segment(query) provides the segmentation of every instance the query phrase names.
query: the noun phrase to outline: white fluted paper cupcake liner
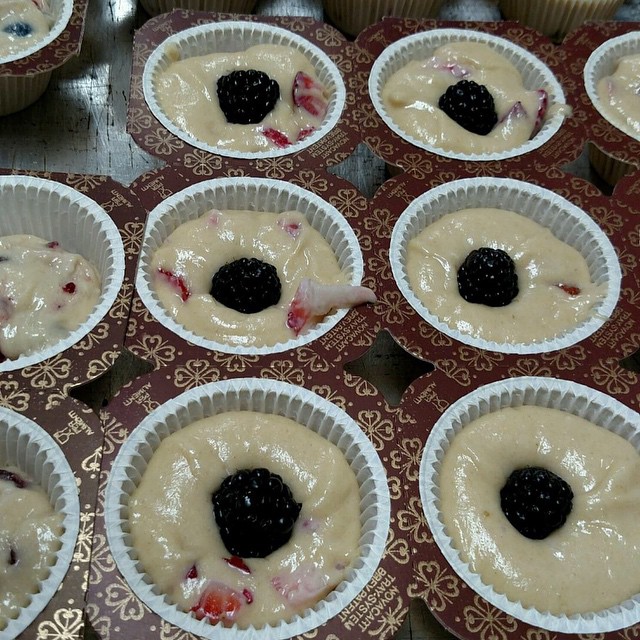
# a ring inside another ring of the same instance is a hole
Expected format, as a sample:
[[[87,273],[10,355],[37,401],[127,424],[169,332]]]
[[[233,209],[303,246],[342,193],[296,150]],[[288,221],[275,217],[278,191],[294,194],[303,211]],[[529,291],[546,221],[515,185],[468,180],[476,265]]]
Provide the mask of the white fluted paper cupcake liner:
[[[282,28],[256,22],[242,21],[224,21],[193,27],[173,35],[165,40],[154,50],[145,64],[142,81],[145,100],[156,118],[175,136],[195,147],[222,156],[245,159],[270,158],[283,156],[298,152],[316,143],[336,125],[344,109],[346,97],[346,90],[340,71],[330,58],[318,47],[301,36]],[[327,113],[321,126],[307,137],[284,148],[277,148],[251,153],[217,147],[195,138],[180,128],[165,114],[156,97],[156,78],[177,56],[181,59],[221,52],[241,52],[252,46],[268,44],[287,46],[302,53],[313,65],[318,79],[327,89],[330,95]]]
[[[53,508],[56,512],[62,514],[64,530],[60,538],[61,547],[46,579],[41,582],[39,592],[32,595],[30,602],[15,619],[9,619],[6,627],[0,634],[2,638],[13,638],[21,634],[47,605],[62,582],[72,560],[79,529],[79,501],[75,477],[63,453],[52,437],[33,421],[9,409],[0,406],[0,460],[3,465],[16,467],[21,470],[46,492]]]
[[[512,406],[533,405],[558,409],[581,417],[624,438],[640,452],[640,416],[618,401],[590,387],[558,379],[537,377],[522,377],[492,383],[479,388],[451,405],[436,423],[428,437],[421,461],[419,486],[420,494],[427,521],[438,546],[453,569],[471,588],[492,604],[508,614],[533,625],[556,632],[575,634],[599,634],[632,626],[640,621],[640,594],[607,610],[569,616],[544,613],[509,600],[481,580],[478,574],[471,571],[467,563],[462,562],[441,520],[438,478],[442,460],[452,440],[467,424],[484,415]]]
[[[547,118],[539,132],[531,139],[521,145],[505,151],[484,154],[474,153],[459,153],[443,149],[426,143],[412,136],[398,126],[388,113],[382,99],[382,92],[389,78],[397,71],[413,60],[428,59],[437,48],[452,42],[478,42],[489,46],[515,66],[522,76],[524,87],[528,90],[543,88],[548,92],[549,108],[566,103],[562,87],[550,69],[539,59],[528,51],[504,38],[481,32],[465,29],[452,29],[446,28],[429,30],[401,38],[386,48],[375,61],[369,77],[369,93],[376,110],[388,127],[403,139],[420,148],[448,158],[471,161],[485,161],[502,160],[523,155],[540,147],[551,139],[561,127],[565,116],[561,110]]]
[[[19,52],[5,56],[0,56],[0,65],[27,57],[38,51],[53,42],[65,29],[72,15],[74,3],[73,0],[49,0],[54,20],[50,30],[46,37],[34,43],[29,47]]]
[[[202,11],[245,14],[251,13],[257,3],[257,0],[140,0],[140,3],[147,12],[153,16],[176,9],[195,10]]]
[[[148,606],[165,620],[199,637],[232,640],[282,640],[309,632],[335,616],[356,597],[372,577],[384,552],[390,519],[390,500],[384,467],[377,453],[356,422],[334,404],[303,388],[278,381],[247,378],[217,382],[191,389],[161,406],[146,417],[130,435],[114,461],[106,490],[105,503],[105,518],[109,544],[119,569],[136,595]],[[131,543],[127,520],[129,497],[138,485],[150,458],[164,438],[199,419],[229,411],[253,411],[284,416],[321,435],[340,449],[356,475],[361,495],[361,524],[360,555],[346,580],[314,607],[288,621],[257,629],[253,627],[242,629],[212,625],[180,610],[158,591],[139,565]]]
[[[640,54],[640,31],[634,31],[604,42],[589,56],[583,72],[584,82],[587,93],[594,107],[605,120],[633,139],[640,141],[640,134],[621,121],[617,122],[612,120],[608,117],[597,92],[597,85],[600,80],[614,72],[620,57]]]
[[[392,232],[390,252],[390,261],[395,280],[406,299],[422,318],[447,335],[463,343],[482,349],[519,354],[548,352],[568,347],[590,336],[610,317],[619,299],[621,280],[621,271],[615,250],[602,230],[585,212],[552,191],[521,181],[503,178],[470,178],[459,180],[436,187],[414,200],[400,216]],[[589,319],[567,332],[542,341],[527,343],[498,343],[460,332],[439,319],[417,298],[410,285],[406,268],[406,254],[408,243],[430,224],[447,214],[468,208],[493,208],[516,212],[549,229],[554,236],[579,251],[587,262],[592,281],[597,284],[606,284],[606,295],[593,309]]]
[[[14,370],[35,364],[60,353],[78,342],[95,327],[108,312],[116,299],[124,278],[124,249],[118,228],[102,207],[85,195],[66,185],[50,180],[28,176],[0,176],[0,204],[2,208],[2,217],[0,221],[0,236],[19,234],[31,234],[50,241],[57,240],[66,251],[82,255],[95,267],[101,278],[102,290],[98,302],[86,321],[60,341],[35,353],[0,363],[0,372]]]
[[[346,275],[349,284],[359,285],[363,275],[363,260],[359,244],[355,233],[338,210],[318,196],[300,187],[281,181],[259,178],[221,178],[207,181],[194,185],[169,197],[156,207],[149,215],[142,246],[136,281],[137,290],[144,304],[158,321],[173,332],[188,341],[203,347],[229,353],[252,355],[278,353],[307,344],[323,335],[340,322],[347,313],[348,309],[340,309],[328,315],[311,329],[288,341],[269,346],[235,346],[207,339],[197,335],[174,320],[160,303],[152,285],[151,261],[156,250],[180,224],[197,218],[212,209],[225,210],[252,210],[278,213],[295,210],[303,214],[311,226],[323,236],[334,251],[340,268]]]

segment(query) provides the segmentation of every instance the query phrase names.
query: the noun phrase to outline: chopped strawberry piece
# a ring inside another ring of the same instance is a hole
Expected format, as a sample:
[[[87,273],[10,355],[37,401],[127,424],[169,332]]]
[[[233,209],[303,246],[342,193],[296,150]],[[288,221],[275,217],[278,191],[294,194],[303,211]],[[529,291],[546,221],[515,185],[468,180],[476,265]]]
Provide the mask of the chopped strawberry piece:
[[[575,286],[560,283],[560,284],[556,285],[570,296],[576,296],[580,294],[581,292],[580,288]]]
[[[183,302],[187,301],[190,296],[190,292],[184,281],[182,277],[177,276],[170,271],[166,270],[162,268],[158,268],[158,272],[168,280],[168,282],[179,290],[181,298]]]
[[[283,220],[279,220],[278,225],[291,236],[294,238],[297,238],[300,232],[300,224],[297,222],[291,222]]]
[[[300,142],[304,140],[316,131],[316,127],[307,127],[307,128],[300,130],[297,137],[296,142]]]
[[[249,589],[245,588],[242,592],[243,596],[244,596],[247,603],[247,604],[251,604],[253,601],[253,595]]]
[[[540,89],[537,91],[538,95],[538,107],[533,132],[533,136],[537,133],[541,127],[543,123],[544,118],[546,114],[548,103],[548,94],[544,89]]]
[[[243,573],[248,574],[252,573],[250,569],[244,561],[243,559],[238,556],[233,555],[233,556],[224,559],[227,563],[230,566],[237,569]]]
[[[327,588],[328,582],[327,576],[313,566],[300,566],[290,573],[277,576],[271,579],[271,584],[284,600],[296,606],[303,605],[307,603],[313,602],[323,595]]]
[[[284,148],[290,145],[291,143],[288,138],[285,134],[273,128],[268,127],[262,130],[262,134],[266,137],[278,147],[280,148]]]
[[[47,243],[47,248],[55,249],[59,247],[59,242],[55,241],[52,241]]]
[[[195,565],[193,565],[189,570],[185,577],[185,579],[189,580],[190,579],[197,579],[198,577],[198,573],[197,569]]]
[[[197,603],[191,609],[197,619],[201,620],[205,619],[213,625],[219,622],[230,625],[232,624],[240,609],[248,601],[244,595],[219,582],[211,581],[208,584]]]
[[[295,105],[303,109],[316,118],[323,119],[327,113],[328,103],[324,96],[324,86],[304,72],[300,71],[296,75],[294,79],[292,91],[293,101]]]
[[[75,293],[76,289],[76,286],[74,282],[67,282],[63,287],[63,291],[66,293],[71,294]]]
[[[513,118],[517,118],[528,115],[521,101],[516,101],[507,113],[500,121],[501,122],[508,121]]]

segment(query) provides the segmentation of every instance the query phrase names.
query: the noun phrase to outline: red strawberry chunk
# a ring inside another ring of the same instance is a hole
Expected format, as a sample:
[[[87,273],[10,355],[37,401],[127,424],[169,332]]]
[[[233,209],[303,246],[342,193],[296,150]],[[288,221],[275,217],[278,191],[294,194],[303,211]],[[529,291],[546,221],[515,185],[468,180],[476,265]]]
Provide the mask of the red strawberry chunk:
[[[278,225],[293,238],[297,238],[300,233],[300,225],[298,222],[294,222],[282,220],[278,220]]]
[[[75,293],[76,289],[76,286],[74,282],[67,282],[63,287],[63,291],[66,293],[71,294]]]
[[[323,119],[327,113],[328,103],[324,95],[324,86],[304,72],[300,71],[295,76],[292,89],[293,101],[295,105],[303,109],[316,118]]]
[[[235,555],[228,558],[224,558],[228,565],[246,574],[252,573],[250,569],[241,557]]]
[[[55,241],[52,241],[47,243],[47,248],[55,249],[59,247],[59,242]]]
[[[180,295],[183,302],[187,301],[190,296],[190,292],[187,286],[182,277],[176,275],[169,271],[159,267],[158,272],[167,279],[170,284],[179,290]]]
[[[546,114],[548,103],[548,94],[544,89],[540,89],[537,91],[538,95],[538,106],[535,123],[534,127],[533,134],[537,133],[541,127],[543,123],[544,118]]]
[[[565,292],[570,296],[576,296],[580,294],[581,292],[580,288],[575,286],[559,283],[557,286]]]
[[[222,583],[214,581],[210,581],[196,604],[190,609],[198,620],[206,620],[212,624],[221,622],[229,627],[233,623],[241,607],[248,602],[245,596]]]
[[[291,143],[288,138],[284,133],[272,128],[268,127],[262,130],[262,134],[266,137],[278,147],[280,148],[284,148],[290,145]]]
[[[185,577],[185,579],[197,579],[198,577],[198,573],[197,569],[195,565],[192,565],[192,566],[187,573]]]
[[[308,127],[299,131],[296,141],[296,142],[300,142],[304,140],[316,131],[315,127]]]

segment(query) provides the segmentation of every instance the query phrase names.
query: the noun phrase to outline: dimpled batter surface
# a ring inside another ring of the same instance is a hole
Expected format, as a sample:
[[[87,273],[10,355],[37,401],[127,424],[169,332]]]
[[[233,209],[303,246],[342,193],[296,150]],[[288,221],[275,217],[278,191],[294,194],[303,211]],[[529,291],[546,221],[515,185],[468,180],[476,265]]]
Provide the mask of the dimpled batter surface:
[[[53,21],[53,17],[41,11],[32,0],[0,0],[0,57],[11,56],[18,54],[42,40],[49,34]],[[28,26],[28,33],[24,33],[22,25]]]
[[[5,357],[12,359],[33,353],[56,343],[85,322],[97,303],[101,290],[100,278],[94,267],[81,256],[65,251],[58,242],[52,242],[30,235],[0,237],[0,350]]]
[[[287,418],[252,412],[229,412],[195,422],[164,439],[153,455],[139,485],[128,503],[133,544],[142,566],[160,590],[182,609],[190,611],[211,579],[239,591],[248,590],[253,601],[241,607],[237,620],[239,626],[262,625],[286,619],[319,601],[345,578],[348,568],[358,555],[360,528],[359,488],[353,472],[339,449],[317,434]],[[245,574],[224,561],[230,555],[222,543],[213,514],[211,498],[226,476],[239,469],[265,467],[281,476],[302,508],[290,541],[266,557],[245,559],[251,574]],[[198,578],[186,578],[193,566]]]
[[[22,608],[30,603],[32,595],[39,591],[40,582],[48,576],[50,567],[55,563],[55,556],[60,547],[59,538],[63,531],[62,515],[54,512],[46,494],[40,487],[30,483],[24,488],[18,488],[12,481],[0,479],[0,585],[0,629],[5,628],[9,620],[18,616]],[[8,467],[3,467],[19,474],[23,478],[27,478],[22,472]]]
[[[589,317],[592,307],[605,295],[605,286],[592,284],[586,261],[578,251],[554,237],[548,229],[517,213],[494,209],[468,209],[446,215],[428,226],[407,244],[406,271],[412,291],[431,313],[455,330],[474,337],[501,343],[527,343],[550,339],[574,328]],[[514,260],[519,283],[519,295],[505,307],[493,307],[466,302],[458,293],[457,272],[469,252],[483,246],[502,249]],[[580,288],[579,295],[569,295],[559,284]]]
[[[154,254],[151,265],[154,274],[154,286],[161,304],[176,321],[199,336],[231,345],[242,346],[258,346],[271,345],[293,339],[295,335],[286,325],[288,307],[302,279],[308,277],[324,284],[345,283],[347,279],[340,270],[335,254],[321,234],[311,227],[302,214],[297,212],[273,213],[242,211],[210,211],[197,219],[180,225]],[[211,279],[221,266],[238,258],[256,258],[276,266],[282,287],[280,302],[257,313],[244,314],[222,305],[210,295]],[[183,300],[183,291],[161,273],[159,268],[181,278],[189,292],[189,299]]]
[[[218,53],[184,59],[177,59],[159,74],[156,84],[156,98],[161,109],[176,126],[198,140],[219,148],[251,153],[275,148],[271,140],[263,134],[266,127],[284,133],[290,142],[295,142],[301,131],[320,126],[322,119],[312,116],[308,111],[296,107],[293,101],[293,85],[297,72],[302,71],[315,79],[314,67],[304,55],[295,49],[280,45],[258,45],[239,53]],[[280,98],[273,109],[259,124],[236,124],[228,123],[220,107],[216,91],[218,78],[240,69],[262,71],[278,82],[280,89]]]
[[[640,137],[640,54],[621,57],[613,74],[603,78],[597,83],[597,91],[603,111],[610,121],[636,137]]]
[[[426,144],[456,153],[483,154],[508,150],[521,145],[531,138],[536,126],[539,102],[538,92],[525,89],[519,71],[504,57],[483,43],[465,42],[456,42],[439,47],[429,59],[411,61],[392,75],[386,83],[382,91],[382,101],[389,116],[401,130]],[[494,100],[498,122],[491,132],[484,136],[469,132],[459,125],[437,106],[439,99],[448,87],[463,79],[472,80],[487,87]],[[517,102],[523,108],[512,111]]]
[[[611,607],[635,595],[640,588],[640,458],[634,447],[620,436],[569,413],[544,407],[526,406],[500,410],[482,417],[465,426],[455,437],[444,457],[439,477],[441,518],[463,560],[488,584],[514,602],[521,601],[524,606],[555,614],[585,613]],[[526,466],[541,466],[560,476],[570,485],[574,494],[573,508],[565,524],[543,540],[529,540],[513,528],[501,511],[499,493],[511,471]]]

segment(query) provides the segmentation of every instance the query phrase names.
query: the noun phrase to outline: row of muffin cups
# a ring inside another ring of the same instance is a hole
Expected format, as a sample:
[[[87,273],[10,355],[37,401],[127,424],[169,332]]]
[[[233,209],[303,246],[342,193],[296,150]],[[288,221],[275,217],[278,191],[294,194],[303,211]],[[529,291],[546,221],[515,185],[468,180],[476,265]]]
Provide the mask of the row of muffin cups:
[[[303,205],[314,212],[316,226],[330,230],[337,237],[332,240],[347,253],[362,247],[365,255],[361,270],[354,256],[341,258],[356,281],[364,273],[364,282],[374,287],[383,304],[367,309],[359,309],[331,320],[309,343],[283,345],[280,351],[286,355],[271,366],[264,365],[274,355],[260,354],[226,353],[218,345],[203,349],[202,343],[188,341],[178,332],[169,330],[165,340],[154,332],[168,329],[135,300],[126,346],[139,355],[162,354],[161,345],[174,356],[154,363],[171,365],[159,371],[173,371],[173,382],[178,388],[208,380],[215,380],[229,372],[239,375],[259,371],[261,376],[271,369],[273,377],[287,378],[287,371],[294,371],[300,385],[316,388],[316,378],[357,357],[361,351],[371,346],[379,329],[388,328],[409,348],[423,343],[425,320],[406,306],[400,313],[402,323],[392,322],[403,295],[390,274],[389,250],[385,245],[389,240],[392,221],[397,220],[401,206],[415,200],[424,188],[421,182],[407,176],[390,181],[373,202],[368,201],[347,183],[321,171],[300,170],[289,175],[287,183],[273,184],[251,172],[243,178],[234,177],[210,182],[176,167],[143,176],[133,187],[128,199],[108,179],[97,179],[92,188],[106,187],[108,207],[118,202],[126,212],[128,259],[132,265],[138,254],[136,245],[142,225],[141,211],[157,208],[156,213],[168,214],[170,222],[147,227],[151,237],[179,224],[176,214],[194,217],[197,213],[184,206],[173,206],[181,199],[201,207],[212,203],[198,201],[198,193],[208,189],[224,195],[226,206],[233,207],[239,197],[244,203],[255,200],[256,193],[267,195],[267,208],[278,208],[284,201],[288,205]],[[577,193],[572,194],[588,209],[594,210],[600,221],[605,223],[623,263],[622,297],[613,301],[625,323],[616,325],[617,346],[628,354],[638,330],[634,323],[637,282],[633,278],[631,261],[638,253],[633,241],[637,235],[631,198],[614,204],[632,215],[626,220],[617,219],[610,202],[593,191],[588,196],[589,186],[576,181]],[[418,350],[419,355],[433,359],[445,389],[455,380],[463,391],[481,382],[485,374],[493,378],[497,369],[503,377],[530,370],[530,363],[537,358],[528,354],[523,364],[518,363],[519,356],[497,355],[493,371],[487,364],[493,358],[485,356],[489,352],[474,346],[459,348],[459,361],[451,363],[451,349],[458,337],[447,336],[438,329],[431,345],[443,348],[442,359],[433,358],[437,349]],[[600,350],[597,342],[581,338],[575,353],[586,351],[586,356],[576,360],[587,361],[597,355],[603,361],[610,361],[610,350]],[[626,397],[631,405],[638,401],[634,393],[634,373],[627,372],[630,389],[625,392],[614,386],[606,385],[606,390]],[[344,235],[350,233],[345,226],[326,225],[326,215],[349,221],[357,242],[344,242]],[[15,381],[28,368],[4,374],[5,385],[9,388],[25,389]],[[554,359],[546,360],[547,354],[542,353],[540,372],[553,370]],[[594,262],[600,266],[593,271],[608,274],[616,270],[603,266],[602,255]],[[332,202],[339,212],[323,213],[321,200]],[[370,389],[363,396],[376,395],[367,382],[359,381],[353,388]],[[394,415],[402,415],[379,398],[376,404]],[[576,365],[572,376],[590,376],[583,366]],[[44,393],[30,390],[27,384],[25,394],[43,399]],[[54,392],[45,399],[52,406],[61,399]],[[392,429],[389,442],[377,442],[385,447],[391,440],[396,445],[396,429]],[[408,339],[394,324],[411,328]],[[565,186],[567,177],[560,175],[554,187]],[[143,242],[141,268],[149,253]],[[38,179],[29,178],[37,192],[42,186]],[[634,193],[635,181],[629,180],[628,194]],[[562,359],[556,361],[557,372],[563,374]],[[434,397],[447,397],[448,393],[437,390]],[[131,212],[138,200],[142,203],[139,211]],[[103,451],[116,450],[105,441]],[[451,188],[449,195],[454,199],[460,194]],[[485,181],[480,191],[490,192]],[[92,180],[79,180],[86,188]],[[560,351],[566,353],[573,347],[568,346]],[[19,184],[23,179],[18,176],[13,180]],[[443,177],[434,175],[435,184]],[[475,372],[468,364],[476,362]],[[243,173],[243,169],[239,168],[231,173]],[[293,186],[297,182],[307,188]]]
[[[123,348],[139,246],[145,219],[140,204],[131,190],[105,176],[54,173],[16,172],[2,169],[0,177],[0,198],[3,204],[1,235],[34,235],[88,259],[99,273],[102,289],[95,307],[82,324],[58,341],[12,360],[3,358],[0,368],[0,393],[2,408],[0,457],[5,465],[16,467],[46,492],[55,511],[63,515],[63,532],[54,562],[38,593],[27,595],[25,604],[17,617],[8,620],[2,631],[3,637],[38,638],[46,634],[80,634],[84,626],[84,613],[103,440],[102,425],[97,415],[82,402],[71,397],[72,390],[83,384],[97,379],[112,368]]]
[[[288,190],[287,205],[301,182],[335,205],[355,229],[364,254],[364,283],[375,287],[380,302],[372,307],[354,309],[310,343],[278,345],[272,354],[225,348],[174,331],[165,317],[157,317],[148,301],[135,296],[126,345],[135,354],[152,358],[158,370],[126,390],[108,412],[108,422],[121,437],[123,425],[132,428],[137,421],[128,421],[134,404],[147,413],[168,398],[180,398],[185,389],[208,397],[204,387],[240,377],[275,379],[312,390],[345,407],[369,436],[383,461],[392,491],[392,522],[400,528],[390,534],[383,558],[398,565],[389,578],[398,597],[386,603],[400,612],[395,620],[399,624],[406,609],[405,595],[431,598],[418,590],[425,561],[418,542],[432,539],[424,533],[424,515],[413,522],[409,521],[419,513],[417,471],[408,463],[419,459],[423,440],[432,422],[424,418],[425,411],[437,415],[476,386],[516,375],[523,385],[546,385],[525,375],[533,368],[541,375],[558,375],[576,381],[591,377],[592,358],[610,359],[611,351],[581,335],[576,345],[552,343],[540,353],[506,354],[465,344],[429,324],[406,304],[398,311],[403,294],[391,275],[388,253],[390,222],[398,219],[399,203],[413,202],[424,185],[408,176],[391,180],[371,203],[345,182],[326,173],[307,170],[288,174],[288,186],[271,183],[269,193],[278,188]],[[436,372],[417,381],[400,407],[393,407],[366,381],[340,371],[341,367],[362,355],[374,342],[381,329],[387,329],[410,350],[433,361]],[[252,171],[239,178],[208,181],[175,167],[144,175],[134,186],[147,208],[159,213],[170,210],[174,217],[186,201],[197,209],[188,214],[190,218],[202,214],[212,201],[198,204],[198,193],[225,188],[224,206],[233,206],[234,198],[254,200],[261,179]],[[103,536],[99,538],[99,574],[89,592],[90,612],[96,622],[117,615],[118,604],[105,588],[105,566],[116,572]],[[617,313],[632,320],[631,327],[616,348],[628,352],[638,334],[633,291],[638,290],[632,272],[626,267],[622,278],[622,296],[614,295]],[[589,627],[590,622],[550,622],[535,615],[525,622],[568,633]],[[637,374],[625,372],[630,383],[626,393],[606,385],[602,387],[630,404],[637,403]],[[139,633],[157,625],[157,614],[167,614],[167,602],[151,607],[156,613],[131,622]],[[612,233],[619,254],[634,257],[627,243],[635,228],[625,224],[623,233]],[[332,634],[363,606],[358,598],[325,629]],[[585,233],[592,225],[583,221],[580,233],[575,233],[577,218],[569,216],[564,225],[569,244]],[[578,199],[597,210],[607,201],[592,189],[591,197],[578,193]],[[616,267],[605,267],[601,256],[591,262],[595,272],[612,274],[615,288]],[[191,632],[201,634],[207,630],[182,622],[172,614],[168,619]],[[152,212],[148,232],[157,244],[160,226]],[[117,509],[120,518],[124,518],[126,497],[121,491]],[[365,599],[379,583],[375,578],[359,597]],[[98,527],[124,526],[106,517],[106,523],[100,517]],[[415,555],[416,565],[407,573],[410,547]],[[566,382],[567,394],[587,392]],[[115,460],[117,446],[108,446],[112,453],[104,463]],[[344,633],[367,632],[363,629],[342,627]],[[173,219],[161,233],[168,232],[180,222]],[[425,344],[425,334],[434,333],[430,346]],[[564,361],[572,361],[574,370],[564,370]],[[307,196],[295,204],[300,205],[316,200]],[[492,193],[483,180],[479,192]],[[108,499],[101,495],[106,515],[109,511]],[[398,479],[396,464],[408,475]],[[452,187],[449,192],[453,200],[461,195]],[[145,272],[144,248],[139,273]],[[128,580],[137,596],[136,580]],[[390,611],[383,606],[378,612],[383,616]],[[284,625],[283,637],[292,630]],[[556,184],[567,184],[565,175]],[[399,315],[402,322],[388,321]],[[464,638],[470,632],[459,630]],[[535,194],[537,186],[527,188]]]
[[[604,119],[594,87],[600,77],[611,72],[618,57],[639,50],[636,23],[599,23],[582,27],[564,44],[558,47],[536,31],[512,22],[450,22],[388,18],[364,30],[353,44],[327,24],[304,18],[245,16],[188,11],[175,11],[152,19],[136,32],[127,128],[142,149],[172,164],[200,167],[201,171],[221,170],[231,158],[239,158],[258,168],[271,165],[274,174],[284,167],[313,165],[327,168],[341,162],[363,141],[394,171],[403,170],[421,176],[428,175],[434,166],[447,163],[452,169],[476,167],[482,174],[497,175],[534,162],[558,168],[577,159],[588,143],[592,160],[604,179],[613,184],[624,174],[637,169],[638,141],[632,132],[619,130]],[[227,50],[241,51],[254,44],[285,44],[306,54],[318,71],[318,75],[332,95],[326,120],[313,136],[284,148],[254,153],[233,152],[199,140],[184,132],[164,113],[157,99],[156,79],[177,53],[184,58]],[[415,139],[392,121],[381,98],[382,90],[390,75],[409,61],[428,58],[437,47],[453,41],[486,43],[519,69],[526,90],[545,89],[548,94],[548,115],[534,138],[511,150],[486,154],[445,151]]]

